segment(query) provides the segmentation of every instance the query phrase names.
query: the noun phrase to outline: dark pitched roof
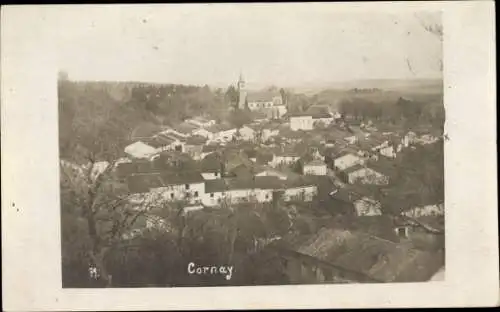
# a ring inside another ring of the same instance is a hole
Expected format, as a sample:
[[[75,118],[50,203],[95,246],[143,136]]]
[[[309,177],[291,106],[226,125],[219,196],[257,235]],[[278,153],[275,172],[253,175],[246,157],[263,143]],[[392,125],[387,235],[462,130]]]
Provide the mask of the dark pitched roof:
[[[337,159],[343,157],[347,155],[352,155],[358,157],[359,157],[355,152],[348,150],[344,149],[342,150],[336,155],[334,155],[334,158]]]
[[[213,154],[211,154],[207,156],[202,160],[201,161],[201,165],[200,165],[202,172],[217,172],[221,170],[221,163],[217,155]]]
[[[342,255],[335,260],[335,264],[346,269],[357,271],[365,274],[375,279],[385,282],[409,282],[426,281],[443,265],[444,261],[442,254],[435,254],[428,252],[411,248],[411,246],[403,244],[398,244],[372,236],[366,235],[359,235],[358,241],[349,250],[349,252]]]
[[[227,190],[228,188],[224,179],[212,179],[214,180],[209,180],[205,181],[205,192],[208,193],[223,192]]]
[[[172,172],[164,173],[158,173],[136,174],[128,177],[127,181],[130,192],[139,193],[147,192],[152,189],[156,188],[170,185],[174,185],[196,183],[202,183],[204,180],[200,173],[196,171],[186,171],[188,172],[170,173]]]
[[[204,137],[199,135],[195,135],[187,138],[186,143],[186,144],[193,145],[202,145],[206,143],[207,140],[208,139]]]
[[[305,117],[309,116],[312,117],[312,114],[306,111],[304,112],[287,112],[285,115],[285,117],[291,118],[294,117]]]
[[[319,107],[311,106],[306,112],[306,113],[311,115],[314,118],[333,118],[333,116],[323,107]]]
[[[273,176],[259,176],[254,178],[256,187],[262,189],[281,189],[286,186],[285,182],[277,177]]]
[[[128,190],[132,193],[145,193],[150,191],[150,189],[160,187],[161,183],[159,179],[159,174],[138,174],[127,177]]]
[[[171,138],[172,139],[180,141],[185,141],[185,138],[175,133],[171,132],[171,133],[166,134],[166,136]]]
[[[145,143],[155,148],[166,146],[176,141],[172,139],[162,134],[162,135],[155,136],[144,140]]]
[[[174,130],[180,133],[186,134],[190,134],[193,131],[199,128],[187,122],[184,122],[174,127]]]
[[[365,168],[365,166],[364,165],[356,164],[356,165],[349,167],[344,170],[344,172],[348,174],[349,173],[351,173],[359,170]]]
[[[285,182],[285,187],[288,188],[293,188],[309,186],[313,186],[316,184],[315,183],[311,177],[307,176],[298,176],[297,178],[291,179],[287,179]]]
[[[342,201],[342,202],[351,203],[355,200],[354,199],[352,196],[352,192],[348,191],[347,189],[341,188],[339,189],[337,189],[331,193],[332,198]]]
[[[208,144],[203,146],[202,151],[206,153],[210,152],[214,152],[218,151],[221,147],[220,145],[216,144]]]
[[[301,156],[300,153],[294,150],[290,149],[280,150],[282,149],[277,149],[274,151],[274,155],[284,157],[299,157]]]
[[[132,136],[131,134],[132,139],[145,138],[146,138],[150,137],[159,132],[162,130],[161,126],[156,125],[152,124],[144,124],[139,126],[133,131]]]
[[[226,179],[226,184],[229,190],[247,189],[272,189],[274,190],[281,189],[286,186],[285,182],[277,177],[271,176],[261,176],[257,177],[241,178]]]
[[[332,264],[345,270],[359,272],[381,282],[410,281],[425,281],[442,266],[443,260],[442,255],[434,255],[428,252],[412,249],[409,245],[399,244],[357,231],[350,231],[343,229],[322,228],[317,235],[313,236],[298,248],[298,252]]]

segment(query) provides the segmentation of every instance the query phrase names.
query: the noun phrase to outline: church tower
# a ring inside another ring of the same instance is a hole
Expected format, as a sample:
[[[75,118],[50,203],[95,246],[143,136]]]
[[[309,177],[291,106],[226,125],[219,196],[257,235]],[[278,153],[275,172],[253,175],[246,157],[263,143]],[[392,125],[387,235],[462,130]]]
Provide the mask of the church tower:
[[[240,73],[239,79],[238,82],[238,93],[239,91],[238,108],[241,109],[245,109],[246,107],[246,101],[247,93],[245,87],[245,82],[242,74]]]

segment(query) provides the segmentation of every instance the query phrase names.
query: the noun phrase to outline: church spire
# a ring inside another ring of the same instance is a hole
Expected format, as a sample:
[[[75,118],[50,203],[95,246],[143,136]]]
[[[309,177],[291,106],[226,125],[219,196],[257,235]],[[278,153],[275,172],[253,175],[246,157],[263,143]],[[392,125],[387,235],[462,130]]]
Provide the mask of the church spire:
[[[238,82],[244,82],[244,80],[243,75],[241,69],[240,71],[239,78]]]

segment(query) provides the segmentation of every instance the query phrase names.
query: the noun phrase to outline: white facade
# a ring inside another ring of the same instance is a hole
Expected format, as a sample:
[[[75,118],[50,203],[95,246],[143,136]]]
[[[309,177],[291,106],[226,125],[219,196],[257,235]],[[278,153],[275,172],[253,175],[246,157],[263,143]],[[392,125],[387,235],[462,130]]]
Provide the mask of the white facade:
[[[152,189],[147,193],[138,193],[130,196],[129,201],[134,205],[145,207],[149,205],[164,201],[166,202],[173,201],[186,200],[190,203],[199,203],[205,195],[205,182],[197,182],[195,183],[169,185]]]
[[[365,184],[384,185],[388,183],[388,177],[372,169],[364,167],[352,172],[349,172],[347,175],[349,184],[352,184],[356,182],[361,182],[359,183]]]
[[[183,208],[183,213],[185,214],[196,211],[202,210],[204,207],[201,205],[195,205],[193,206],[187,206]]]
[[[287,113],[287,109],[286,105],[276,105],[272,108],[276,110],[278,116],[276,116],[276,117],[280,118]]]
[[[269,140],[271,138],[275,136],[279,135],[279,130],[277,129],[263,129],[262,132],[262,141],[265,142]]]
[[[295,200],[308,201],[312,201],[314,196],[317,194],[317,187],[312,185],[313,186],[306,186],[296,187],[285,189],[283,196],[284,201],[291,201]]]
[[[212,132],[206,130],[206,129],[201,128],[193,131],[193,135],[199,135],[204,137],[210,140],[213,139],[214,135]]]
[[[313,175],[326,175],[327,173],[327,168],[326,164],[319,164],[314,163],[316,164],[308,164],[304,165],[303,170],[304,174]]]
[[[202,153],[203,146],[201,145],[191,145],[185,144],[183,148],[184,152],[188,154],[191,158],[198,161],[202,159],[201,157]]]
[[[210,207],[221,205],[222,202],[225,202],[229,204],[235,204],[249,202],[256,202],[263,203],[272,201],[273,190],[267,189],[249,189],[238,189],[228,190],[221,192],[221,191],[210,193],[206,193],[203,198],[202,201],[203,204]]]
[[[402,212],[403,215],[409,217],[416,218],[424,216],[443,216],[444,214],[444,206],[443,204],[440,204],[436,205],[429,205],[420,207],[416,207],[412,209]]]
[[[283,106],[281,95],[274,95],[276,96],[269,97],[265,99],[257,100],[251,100],[253,99],[248,100],[248,108],[253,111],[259,110],[261,109],[270,108],[274,106]]]
[[[290,129],[294,131],[303,130],[311,130],[313,129],[314,121],[312,117],[313,116],[291,116],[290,119]]]
[[[357,137],[353,135],[354,136],[351,136],[344,138],[349,144],[353,144],[357,142]]]
[[[232,141],[234,136],[236,135],[237,129],[235,128],[233,129],[231,129],[214,133],[210,141],[214,142],[225,143]]]
[[[266,101],[256,101],[248,102],[248,106],[251,111],[254,111],[259,110],[265,108],[270,108],[274,105],[272,100],[268,100]]]
[[[353,203],[355,208],[356,215],[359,216],[377,216],[382,215],[381,207],[380,203],[372,199],[367,197],[363,197],[362,199],[357,200]]]
[[[255,138],[255,131],[249,127],[245,126],[244,126],[238,130],[239,134],[239,136],[242,140],[249,141],[253,141]]]
[[[317,125],[321,124],[325,126],[327,126],[331,124],[334,120],[334,118],[332,117],[325,117],[323,118],[314,118],[314,124]]]
[[[203,172],[201,174],[204,179],[205,180],[209,180],[220,179],[221,177],[220,173],[218,172]]]
[[[344,170],[358,164],[363,164],[363,159],[355,155],[351,154],[347,154],[338,158],[334,159],[334,167],[338,170]]]
[[[126,147],[125,147],[124,151],[129,157],[139,159],[147,159],[157,153],[157,150],[153,147],[146,144],[141,141],[137,141],[137,142],[131,144]]]
[[[193,183],[173,185],[157,188],[150,191],[154,194],[161,194],[163,198],[168,201],[175,201],[188,199],[189,202],[196,202],[201,200],[205,193],[205,186],[204,182],[196,182],[198,183]]]
[[[193,118],[185,121],[195,126],[202,128],[206,128],[212,126],[216,124],[216,121],[214,120],[207,120],[203,118]]]
[[[203,206],[204,205],[209,207],[213,207],[221,204],[223,200],[225,200],[226,195],[225,192],[214,192],[210,193],[206,193],[202,199]]]
[[[280,165],[291,164],[299,160],[300,158],[299,156],[285,155],[274,155],[272,161],[268,164],[274,167],[275,167]]]
[[[386,157],[391,158],[396,158],[396,153],[394,147],[392,145],[380,149],[380,154]]]
[[[269,176],[273,176],[277,177],[281,180],[286,180],[287,178],[287,176],[286,175],[276,171],[270,170],[265,170],[255,175],[256,177]]]

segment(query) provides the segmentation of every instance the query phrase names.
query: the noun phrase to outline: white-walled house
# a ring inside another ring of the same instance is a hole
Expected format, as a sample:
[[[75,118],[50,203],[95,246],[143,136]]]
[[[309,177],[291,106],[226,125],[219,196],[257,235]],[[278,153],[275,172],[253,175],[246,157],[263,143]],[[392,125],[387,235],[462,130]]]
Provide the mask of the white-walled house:
[[[293,185],[289,186],[284,190],[283,199],[285,201],[306,201],[304,202],[312,201],[314,197],[317,193],[317,186],[315,185],[305,183],[302,185]]]
[[[132,159],[148,159],[157,153],[157,149],[156,148],[141,141],[137,141],[125,147],[124,151],[127,155],[129,157]]]
[[[206,157],[201,161],[200,167],[201,165],[201,174],[205,181],[206,180],[210,180],[219,179],[223,176],[222,175],[221,169],[222,170],[220,161],[218,159],[215,155],[211,155]]]
[[[275,167],[279,166],[280,165],[289,165],[294,163],[300,159],[300,155],[299,154],[292,151],[278,151],[274,153],[273,158],[269,163],[270,166]]]
[[[358,140],[357,136],[353,135],[354,136],[349,136],[344,138],[344,140],[348,142],[350,144],[355,144]]]
[[[388,177],[383,174],[376,171],[372,169],[359,164],[348,168],[344,170],[348,183],[353,184],[357,182],[364,184],[384,185],[388,184]]]
[[[285,180],[288,178],[287,175],[276,170],[270,169],[262,169],[264,170],[257,171],[255,175],[257,177],[267,176],[271,176],[279,178],[281,180]]]
[[[301,201],[312,201],[317,192],[317,186],[310,183],[300,182],[290,182],[281,180],[273,176],[262,176],[249,179],[228,179],[212,180],[206,181],[206,193],[202,200],[203,205],[211,207],[218,206],[224,203],[231,204],[235,204],[253,202],[264,203],[272,201],[276,191],[281,191],[283,200],[288,201],[300,200]]]
[[[194,160],[200,160],[202,159],[203,149],[207,140],[204,136],[195,135],[187,138],[185,143],[184,146],[184,152],[191,156]]]
[[[250,92],[247,96],[248,108],[254,112],[258,111],[263,112],[267,115],[267,119],[279,119],[286,114],[287,110],[286,105],[284,104],[280,93],[276,91],[263,91],[259,92]]]
[[[186,200],[190,203],[200,203],[205,193],[205,181],[199,172],[183,172],[181,173],[159,173],[137,174],[129,176],[127,180],[129,191],[133,194],[132,201],[136,203],[143,201],[173,201]]]
[[[207,128],[216,124],[216,121],[212,119],[207,119],[203,117],[199,116],[191,119],[186,120],[186,122],[191,124],[197,127],[202,128]]]
[[[279,135],[279,129],[266,129],[266,128],[262,130],[262,141],[265,142],[269,141],[270,139]]]
[[[396,158],[397,154],[395,149],[393,145],[389,145],[379,149],[379,153],[384,156],[390,158]]]
[[[176,126],[171,129],[169,129],[169,132],[171,132],[183,138],[186,138],[190,136],[195,134],[196,130],[200,128],[192,124],[186,122],[182,122]]]
[[[402,215],[413,218],[416,218],[428,216],[444,216],[444,205],[442,204],[435,204],[433,205],[419,206],[405,211],[401,213]]]
[[[226,143],[232,141],[237,132],[237,129],[228,125],[214,125],[210,127],[205,130],[210,133],[209,138],[208,136],[210,142]]]
[[[220,172],[215,170],[213,171],[207,171],[209,170],[202,172],[201,174],[204,180],[209,180],[220,179],[221,177],[221,176]]]
[[[326,175],[327,173],[327,165],[322,161],[318,160],[314,160],[310,162],[303,165],[303,173],[307,175]]]
[[[353,202],[354,207],[356,215],[360,217],[363,216],[378,216],[382,215],[381,206],[379,202],[371,198],[367,197],[363,197],[360,199],[358,199]]]
[[[290,121],[290,129],[294,131],[303,130],[307,131],[312,130],[313,130],[314,126],[314,120],[312,116],[307,114],[301,113],[298,114],[290,115],[289,119]]]
[[[185,138],[174,133],[168,133],[162,132],[152,137],[147,140],[147,144],[154,147],[158,153],[165,151],[173,151],[184,152]]]
[[[239,129],[238,130],[238,137],[243,140],[246,141],[254,141],[256,136],[256,131],[250,127],[246,126],[244,126]]]
[[[344,153],[346,154],[342,154],[337,157],[335,157],[333,162],[334,168],[340,171],[346,170],[348,168],[352,167],[356,165],[363,164],[364,160],[360,157],[350,153]]]
[[[279,124],[272,123],[264,124],[254,124],[256,123],[246,126],[250,128],[255,131],[254,132],[255,139],[262,142],[266,142],[270,140],[271,138],[279,135]]]

